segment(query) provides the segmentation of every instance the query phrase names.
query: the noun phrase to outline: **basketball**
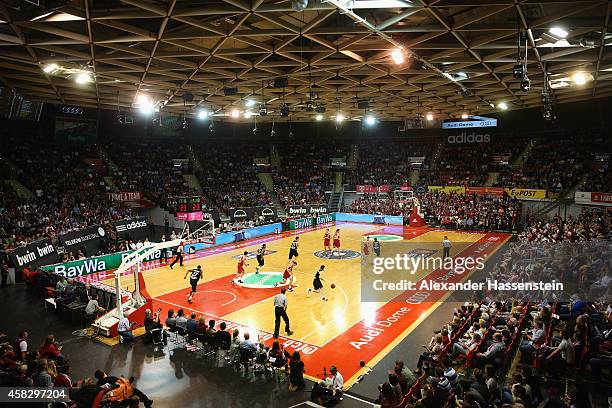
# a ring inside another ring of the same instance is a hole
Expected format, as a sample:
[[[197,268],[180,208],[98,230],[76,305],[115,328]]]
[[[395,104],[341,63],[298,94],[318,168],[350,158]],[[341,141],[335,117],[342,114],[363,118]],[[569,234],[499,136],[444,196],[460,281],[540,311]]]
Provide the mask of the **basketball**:
[[[333,290],[336,286],[336,285],[332,283],[330,286]]]

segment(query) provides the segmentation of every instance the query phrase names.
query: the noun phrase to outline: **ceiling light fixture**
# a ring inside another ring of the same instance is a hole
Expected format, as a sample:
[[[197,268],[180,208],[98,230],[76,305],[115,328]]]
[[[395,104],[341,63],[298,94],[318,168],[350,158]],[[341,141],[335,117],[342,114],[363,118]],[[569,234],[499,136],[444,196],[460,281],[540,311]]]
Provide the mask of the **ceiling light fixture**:
[[[403,61],[405,60],[403,50],[399,49],[395,49],[391,54],[392,60],[393,58],[394,63],[399,65],[405,62]]]
[[[498,107],[502,110],[507,110],[508,108],[508,106],[506,102],[500,102],[498,105]]]
[[[206,110],[202,109],[197,113],[197,117],[198,119],[203,120],[207,118],[209,114]]]
[[[323,115],[321,114],[317,114],[315,118],[317,122],[318,121],[321,121],[323,119]]]
[[[569,32],[564,29],[560,27],[556,26],[549,29],[549,33],[560,39],[564,39],[568,36]]]
[[[233,109],[231,112],[231,117],[236,118],[238,118],[240,115],[240,111],[237,109]]]
[[[43,69],[44,72],[49,74],[54,72],[58,70],[59,68],[60,67],[56,64],[52,63],[45,66]]]
[[[245,104],[246,107],[253,107],[255,105],[255,101],[251,99],[248,99]]]
[[[572,77],[573,82],[577,85],[584,85],[587,81],[587,76],[585,73],[581,72],[577,72],[573,74]]]
[[[468,119],[469,117],[470,116],[466,113],[464,113],[461,115],[461,119]]]
[[[91,75],[87,72],[83,72],[81,73],[80,73],[76,76],[75,81],[79,84],[84,84],[88,83],[92,81],[92,79]]]
[[[433,114],[429,113],[426,115],[426,119],[429,121],[432,121],[434,118]]]
[[[336,119],[336,122],[342,122],[344,120],[344,116],[342,114],[338,113],[335,119]]]
[[[365,121],[367,125],[372,126],[376,123],[376,118],[374,116],[370,115],[368,115],[367,117],[366,115]]]

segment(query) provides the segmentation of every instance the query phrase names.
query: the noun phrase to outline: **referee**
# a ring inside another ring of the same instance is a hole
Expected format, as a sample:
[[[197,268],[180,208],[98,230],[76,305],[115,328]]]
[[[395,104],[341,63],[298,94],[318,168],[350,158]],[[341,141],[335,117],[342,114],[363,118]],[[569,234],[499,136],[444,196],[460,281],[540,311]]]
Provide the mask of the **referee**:
[[[443,254],[443,259],[449,258],[450,256],[450,250],[452,246],[451,241],[447,238],[449,237],[445,236],[443,242],[442,240]]]
[[[279,337],[280,322],[281,316],[285,324],[285,331],[287,335],[292,335],[293,333],[290,329],[290,325],[288,316],[286,312],[288,302],[285,294],[287,289],[281,288],[281,293],[276,295],[274,298],[275,323],[274,336],[275,339]]]

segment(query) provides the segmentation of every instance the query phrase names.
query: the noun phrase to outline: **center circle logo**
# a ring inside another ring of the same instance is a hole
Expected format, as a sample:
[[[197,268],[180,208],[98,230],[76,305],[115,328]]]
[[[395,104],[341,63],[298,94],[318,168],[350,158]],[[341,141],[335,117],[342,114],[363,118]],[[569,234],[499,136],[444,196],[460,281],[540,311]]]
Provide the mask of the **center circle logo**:
[[[374,234],[370,235],[365,236],[369,238],[372,242],[374,239],[375,237],[379,241],[399,241],[403,240],[403,237],[397,235],[385,234]]]
[[[360,257],[361,255],[359,252],[351,250],[329,251],[325,250],[315,251],[314,255],[319,258],[333,260],[343,260],[354,259]]]
[[[261,289],[280,288],[288,286],[288,284],[282,284],[283,280],[283,272],[261,272],[259,273],[246,273],[243,277],[241,282],[236,281],[235,284],[246,288]],[[294,286],[297,281],[298,280],[294,274],[293,280]]]

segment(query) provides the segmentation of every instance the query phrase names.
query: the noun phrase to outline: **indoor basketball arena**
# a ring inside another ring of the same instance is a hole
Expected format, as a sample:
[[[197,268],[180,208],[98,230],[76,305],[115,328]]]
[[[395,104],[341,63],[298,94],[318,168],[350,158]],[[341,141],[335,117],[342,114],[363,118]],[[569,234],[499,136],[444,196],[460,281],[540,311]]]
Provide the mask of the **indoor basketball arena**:
[[[612,65],[609,0],[8,0],[0,1],[0,310],[0,406],[47,408],[347,407],[359,408],[612,408],[612,175]]]

